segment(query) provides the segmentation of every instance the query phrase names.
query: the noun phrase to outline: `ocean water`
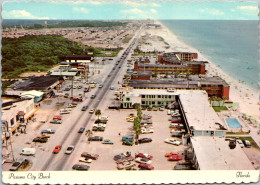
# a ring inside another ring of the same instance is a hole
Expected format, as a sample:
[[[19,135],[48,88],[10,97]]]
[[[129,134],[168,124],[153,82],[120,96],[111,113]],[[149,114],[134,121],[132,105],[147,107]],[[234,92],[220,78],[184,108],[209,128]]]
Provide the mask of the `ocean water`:
[[[257,90],[258,88],[258,66],[259,68],[258,59],[258,21],[250,21],[210,20],[160,20],[167,27],[183,42],[194,47],[202,52],[202,54],[215,64],[222,68],[223,71],[227,73],[232,77],[248,85]]]

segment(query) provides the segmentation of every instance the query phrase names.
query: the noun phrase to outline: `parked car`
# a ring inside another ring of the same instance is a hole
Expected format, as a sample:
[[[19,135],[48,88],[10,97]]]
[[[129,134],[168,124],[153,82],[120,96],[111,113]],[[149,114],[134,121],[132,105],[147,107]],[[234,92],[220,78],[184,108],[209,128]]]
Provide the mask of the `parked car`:
[[[62,116],[60,115],[54,115],[53,120],[62,120]]]
[[[141,143],[147,143],[152,142],[152,139],[150,138],[141,138],[143,139],[139,139],[138,142]]]
[[[168,160],[171,161],[177,161],[182,160],[182,158],[179,154],[177,155],[172,155],[168,157]]]
[[[77,164],[73,165],[72,169],[75,170],[88,171],[90,167],[90,166],[80,164]]]
[[[74,96],[73,101],[82,102],[83,100],[83,99],[79,97],[75,97]]]
[[[62,146],[63,145],[58,145],[54,148],[53,153],[56,154],[61,150]]]
[[[148,170],[154,170],[154,167],[153,166],[149,164],[142,163],[137,166],[140,168],[142,168]]]
[[[152,162],[152,161],[146,158],[136,158],[135,161],[139,163],[151,164]]]
[[[112,86],[111,85],[110,90],[114,90],[114,86]]]
[[[245,147],[250,148],[251,147],[251,143],[247,140],[243,140],[243,142],[245,146]]]
[[[103,141],[103,137],[99,136],[92,136],[94,137],[90,137],[89,136],[88,141]]]
[[[65,93],[64,98],[68,98],[69,97],[69,93]]]
[[[65,154],[69,155],[73,152],[74,148],[74,146],[72,145],[70,146],[69,146],[65,152]]]
[[[141,133],[144,134],[153,133],[155,131],[152,129],[141,129]]]
[[[101,143],[104,144],[114,144],[111,140],[107,139],[106,139]]]
[[[176,139],[168,138],[166,140],[165,138],[165,143],[167,143],[179,146],[181,143],[181,142]]]
[[[92,159],[84,157],[80,157],[79,162],[90,163],[92,162]]]
[[[179,153],[177,152],[169,152],[171,153],[167,153],[166,152],[165,157],[169,157],[173,155],[179,155]]]
[[[48,138],[42,137],[37,137],[33,139],[33,143],[34,142],[46,143],[48,140]]]
[[[97,160],[99,156],[98,154],[91,154],[87,152],[83,152],[81,155],[81,157],[89,158],[90,159]]]
[[[117,165],[117,169],[120,170],[131,168],[135,166],[136,166],[136,164],[129,162],[123,163],[125,162],[118,164]]]
[[[81,127],[78,132],[79,133],[83,133],[85,129],[84,127]]]
[[[146,158],[150,160],[154,157],[150,155],[145,153],[139,153],[134,157],[138,158],[138,157],[142,158]]]
[[[95,109],[92,109],[88,112],[91,114],[93,114],[95,111]]]
[[[51,120],[50,123],[55,124],[62,124],[62,121],[60,120]]]
[[[104,86],[100,84],[98,87],[101,88]]]
[[[123,141],[123,145],[133,146],[132,145],[134,144],[133,141],[125,140],[127,141]]]
[[[162,105],[159,109],[160,111],[164,111],[164,107]]]
[[[83,106],[81,110],[82,111],[86,111],[88,107],[87,105],[85,106]]]
[[[44,133],[51,134],[55,134],[56,130],[50,129],[45,129],[47,130],[42,130],[41,133],[44,134]]]
[[[237,140],[237,142],[241,148],[244,148],[244,144],[243,144],[242,140]]]
[[[97,95],[91,95],[91,99],[94,99],[96,96]]]
[[[25,159],[21,160],[19,160],[13,163],[10,169],[8,170],[11,171],[18,171],[19,169],[19,168],[23,167],[23,168],[27,166],[29,164],[29,160]]]

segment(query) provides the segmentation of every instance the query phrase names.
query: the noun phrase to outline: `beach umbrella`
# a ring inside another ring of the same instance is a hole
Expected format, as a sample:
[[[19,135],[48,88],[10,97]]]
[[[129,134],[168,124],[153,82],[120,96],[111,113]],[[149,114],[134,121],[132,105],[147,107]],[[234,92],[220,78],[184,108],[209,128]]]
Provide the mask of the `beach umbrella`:
[[[252,116],[250,114],[248,117],[252,118]]]
[[[256,124],[259,124],[259,122],[256,122]]]
[[[245,113],[243,113],[243,115],[248,115]]]

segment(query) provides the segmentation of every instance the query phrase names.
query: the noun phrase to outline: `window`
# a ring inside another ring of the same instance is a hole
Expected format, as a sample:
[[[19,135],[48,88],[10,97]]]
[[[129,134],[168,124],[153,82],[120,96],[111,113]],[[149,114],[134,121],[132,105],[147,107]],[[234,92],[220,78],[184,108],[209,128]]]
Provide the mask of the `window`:
[[[142,98],[145,98],[145,95],[142,95]]]
[[[145,101],[142,101],[142,105],[146,104],[145,103]]]
[[[161,95],[158,95],[158,98],[161,98]]]
[[[152,104],[153,105],[156,103],[153,101]]]
[[[130,101],[130,98],[126,98],[126,101]]]

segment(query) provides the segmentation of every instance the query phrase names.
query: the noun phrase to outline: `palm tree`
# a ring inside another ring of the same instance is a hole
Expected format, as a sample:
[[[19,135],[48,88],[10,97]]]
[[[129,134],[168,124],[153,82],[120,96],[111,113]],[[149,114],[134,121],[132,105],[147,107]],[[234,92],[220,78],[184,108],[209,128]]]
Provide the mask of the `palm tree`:
[[[95,112],[95,114],[98,118],[99,120],[99,116],[101,115],[101,110],[97,109]]]
[[[220,106],[220,102],[222,99],[223,98],[217,97],[218,105],[219,106]]]
[[[141,127],[140,120],[137,116],[134,120],[133,130],[135,130],[136,142],[134,143],[138,144],[139,135],[141,134]]]

